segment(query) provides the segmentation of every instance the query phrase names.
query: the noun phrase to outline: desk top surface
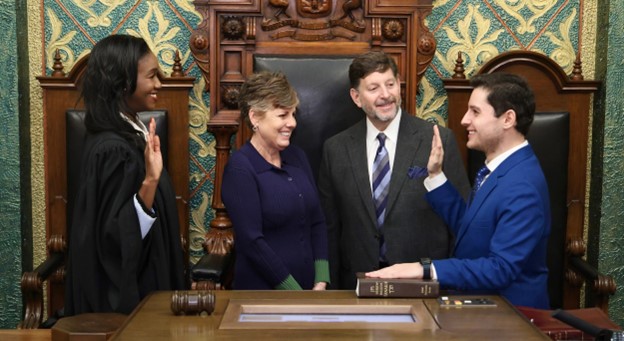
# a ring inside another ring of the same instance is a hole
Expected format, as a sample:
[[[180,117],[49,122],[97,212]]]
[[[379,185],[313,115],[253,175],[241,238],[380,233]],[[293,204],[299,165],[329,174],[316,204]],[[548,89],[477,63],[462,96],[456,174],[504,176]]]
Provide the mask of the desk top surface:
[[[352,291],[215,291],[215,310],[210,316],[175,316],[171,310],[171,300],[172,292],[158,292],[147,297],[129,317],[112,339],[117,340],[127,340],[148,339],[152,341],[161,340],[206,340],[291,340],[295,339],[316,340],[499,340],[551,340],[542,333],[505,300],[496,296],[484,296],[496,301],[496,307],[441,307],[436,299],[358,299]],[[385,306],[392,305],[413,306],[421,318],[411,326],[401,325],[392,326],[376,324],[339,325],[335,322],[288,325],[276,323],[275,329],[248,327],[241,329],[225,329],[224,317],[231,302],[249,302],[249,300],[265,300],[272,303],[281,300],[289,304],[295,301],[302,302],[306,305],[374,305]],[[469,296],[451,296],[456,299]]]

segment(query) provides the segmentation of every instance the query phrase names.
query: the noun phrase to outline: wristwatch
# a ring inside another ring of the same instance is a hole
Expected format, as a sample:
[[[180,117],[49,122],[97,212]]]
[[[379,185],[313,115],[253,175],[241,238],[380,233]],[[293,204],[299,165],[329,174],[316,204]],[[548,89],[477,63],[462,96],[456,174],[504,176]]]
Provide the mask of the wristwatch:
[[[423,268],[423,279],[428,280],[432,279],[431,278],[431,259],[429,258],[421,258],[420,262]]]

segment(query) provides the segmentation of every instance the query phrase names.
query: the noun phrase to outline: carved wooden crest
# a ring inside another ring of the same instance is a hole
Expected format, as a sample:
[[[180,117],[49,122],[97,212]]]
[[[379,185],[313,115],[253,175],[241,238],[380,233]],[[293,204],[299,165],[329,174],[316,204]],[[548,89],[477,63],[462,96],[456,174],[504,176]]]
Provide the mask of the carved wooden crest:
[[[356,36],[349,32],[362,33],[366,30],[366,22],[363,17],[362,1],[358,0],[314,0],[269,0],[265,5],[264,17],[261,25],[262,31],[275,31],[269,36],[274,40],[288,38],[300,41],[323,41],[332,40],[338,37],[354,41]]]
[[[331,11],[333,4],[333,0],[297,0],[297,11],[300,16],[308,18],[315,18],[327,16]]]

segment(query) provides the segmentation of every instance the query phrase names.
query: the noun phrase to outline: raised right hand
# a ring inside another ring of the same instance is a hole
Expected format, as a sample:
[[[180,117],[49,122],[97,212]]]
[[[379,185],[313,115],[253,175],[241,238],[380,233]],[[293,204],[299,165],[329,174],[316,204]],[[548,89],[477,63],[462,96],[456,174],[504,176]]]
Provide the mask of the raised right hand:
[[[428,172],[430,177],[434,177],[442,172],[443,161],[444,157],[444,152],[438,126],[436,124],[433,128],[433,135],[430,155],[427,167]]]

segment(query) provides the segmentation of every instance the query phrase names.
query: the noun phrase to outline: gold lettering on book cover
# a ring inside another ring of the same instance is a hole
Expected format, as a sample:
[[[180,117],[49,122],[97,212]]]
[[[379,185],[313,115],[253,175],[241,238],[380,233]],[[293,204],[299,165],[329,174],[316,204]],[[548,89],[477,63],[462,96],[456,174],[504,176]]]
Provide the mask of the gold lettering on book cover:
[[[379,296],[386,297],[396,292],[393,284],[386,281],[379,281],[377,282],[376,282],[371,286],[369,288],[370,293],[374,294],[375,296]]]
[[[366,29],[366,22],[362,17],[362,2],[358,0],[338,0],[334,8],[334,0],[269,0],[267,4],[261,27],[264,32],[275,31],[269,38],[276,40],[287,38],[302,41],[326,41],[340,38],[355,40],[357,36],[348,32],[363,33]],[[292,2],[295,2],[296,12],[291,11]]]

